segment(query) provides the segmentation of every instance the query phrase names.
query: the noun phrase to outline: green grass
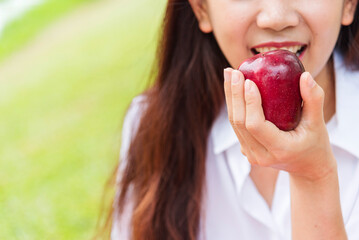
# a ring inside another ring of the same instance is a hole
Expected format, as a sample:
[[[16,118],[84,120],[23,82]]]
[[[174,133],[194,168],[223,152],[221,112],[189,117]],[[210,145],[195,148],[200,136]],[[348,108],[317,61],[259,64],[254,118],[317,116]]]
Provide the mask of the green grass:
[[[164,0],[142,0],[138,1],[123,1],[121,7],[110,12],[100,21],[90,26],[84,26],[70,37],[65,36],[51,48],[26,59],[14,69],[7,70],[1,79],[0,98],[0,180],[0,239],[88,239],[92,236],[97,218],[104,184],[118,160],[121,124],[126,109],[131,99],[144,89],[154,56],[156,33],[163,12]],[[8,44],[13,38],[15,49],[20,49],[22,35],[16,31],[24,28],[19,20],[6,34]],[[50,17],[50,13],[39,12],[26,16],[26,21],[39,21],[34,28],[41,30]],[[10,55],[3,50],[1,56]]]
[[[67,13],[84,3],[93,2],[102,0],[43,0],[42,4],[36,6],[27,12],[26,12],[24,16],[13,21],[5,28],[0,39],[0,62],[4,60],[8,56],[15,51],[21,48],[25,44],[29,42],[36,34],[47,26],[52,22]]]

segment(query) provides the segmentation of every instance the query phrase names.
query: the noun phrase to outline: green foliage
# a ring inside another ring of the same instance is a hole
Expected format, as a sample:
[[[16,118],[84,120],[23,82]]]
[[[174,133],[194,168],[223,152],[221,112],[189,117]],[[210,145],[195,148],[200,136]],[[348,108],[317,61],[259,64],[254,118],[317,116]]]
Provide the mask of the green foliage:
[[[133,97],[141,92],[146,85],[154,55],[158,27],[162,16],[164,4],[164,0],[116,1],[100,1],[86,4],[84,11],[73,12],[74,16],[67,16],[64,20],[66,28],[57,25],[49,26],[49,21],[60,18],[60,10],[53,7],[74,8],[80,1],[52,0],[15,23],[6,32],[3,41],[8,44],[13,41],[12,50],[1,50],[0,56],[9,56],[10,52],[17,50],[20,57],[11,59],[10,63],[6,57],[0,70],[0,170],[0,239],[89,239],[93,234],[98,215],[104,184],[110,175],[118,160],[121,124],[128,105]],[[28,40],[40,29],[44,29],[45,25],[52,34],[37,35],[38,41],[30,42],[26,49],[34,48],[39,50],[21,56],[24,35]],[[27,32],[24,26],[29,26],[29,21],[32,29]],[[41,41],[41,49],[37,46]]]
[[[7,56],[15,51],[25,44],[35,36],[38,32],[46,27],[51,22],[57,19],[82,4],[96,1],[100,0],[43,0],[44,2],[40,5],[36,6],[20,18],[12,22],[5,28],[3,33],[0,39],[0,62]]]

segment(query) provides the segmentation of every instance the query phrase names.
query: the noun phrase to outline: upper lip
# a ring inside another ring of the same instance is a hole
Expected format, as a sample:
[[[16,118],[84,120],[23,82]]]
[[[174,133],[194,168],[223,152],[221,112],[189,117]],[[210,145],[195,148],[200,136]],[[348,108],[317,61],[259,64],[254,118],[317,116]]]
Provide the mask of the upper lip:
[[[256,45],[252,47],[252,49],[256,48],[271,47],[279,48],[283,47],[296,46],[301,45],[299,46],[303,46],[307,45],[301,42],[291,41],[287,41],[285,42],[267,42]]]

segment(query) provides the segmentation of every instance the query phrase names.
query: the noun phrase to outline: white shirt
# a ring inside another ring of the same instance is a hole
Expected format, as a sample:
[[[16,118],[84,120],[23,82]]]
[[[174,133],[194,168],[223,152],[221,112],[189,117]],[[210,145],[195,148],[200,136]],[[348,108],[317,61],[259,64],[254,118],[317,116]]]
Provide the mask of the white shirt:
[[[271,209],[256,188],[249,175],[251,167],[245,156],[241,152],[239,142],[228,120],[225,106],[213,125],[208,143],[206,165],[206,191],[204,196],[203,207],[206,213],[202,217],[198,239],[205,240],[291,240],[290,194],[289,183],[289,174],[281,170],[278,176]],[[359,126],[359,72],[353,72],[346,69],[340,56],[335,53],[334,58],[336,77],[336,114],[327,125],[332,149],[338,163],[338,171],[342,211],[346,230],[349,240],[359,240]],[[135,98],[125,120],[123,132],[123,139],[121,151],[122,159],[124,159],[134,125],[133,121],[138,119],[139,109],[141,98]],[[126,208],[122,217],[114,216],[114,224],[112,232],[112,240],[129,239],[129,223],[131,215],[131,202]]]

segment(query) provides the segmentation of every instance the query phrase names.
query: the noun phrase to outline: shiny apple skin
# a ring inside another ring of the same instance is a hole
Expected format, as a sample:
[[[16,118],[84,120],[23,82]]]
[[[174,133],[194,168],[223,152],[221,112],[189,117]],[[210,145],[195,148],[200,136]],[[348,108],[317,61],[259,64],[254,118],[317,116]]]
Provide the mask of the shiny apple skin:
[[[267,52],[258,54],[244,61],[238,68],[243,74],[245,79],[249,79],[256,83],[261,95],[263,111],[264,111],[265,118],[273,123],[280,129],[286,131],[293,130],[298,124],[300,120],[302,107],[302,100],[300,92],[299,82],[301,74],[305,71],[301,62],[295,54],[286,50],[274,50]]]

